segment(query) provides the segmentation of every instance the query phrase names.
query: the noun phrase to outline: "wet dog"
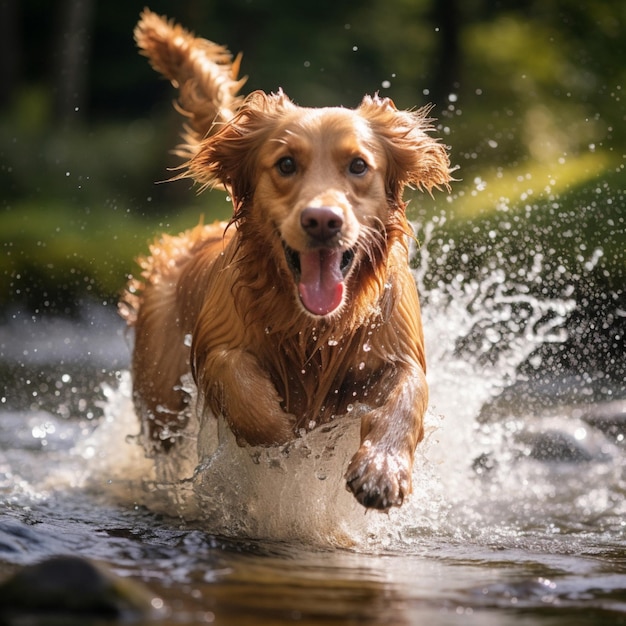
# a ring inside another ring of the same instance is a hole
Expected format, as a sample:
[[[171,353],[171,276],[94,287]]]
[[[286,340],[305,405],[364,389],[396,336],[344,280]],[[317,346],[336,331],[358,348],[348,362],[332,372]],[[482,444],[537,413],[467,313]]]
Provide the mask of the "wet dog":
[[[144,443],[150,449],[169,449],[185,429],[187,396],[180,379],[191,372],[206,411],[223,416],[241,444],[269,446],[288,442],[303,432],[344,416],[357,404],[362,407],[360,444],[346,470],[347,486],[363,506],[384,510],[400,505],[410,492],[414,452],[423,435],[423,417],[427,404],[424,344],[418,295],[407,257],[411,229],[405,213],[404,188],[410,185],[428,190],[449,185],[450,171],[446,149],[432,137],[428,111],[398,111],[389,99],[366,96],[358,108],[301,108],[282,94],[251,93],[246,99],[237,95],[243,83],[237,76],[238,65],[225,48],[196,37],[146,9],[134,33],[140,50],[179,90],[178,108],[188,121],[178,154],[185,159],[183,174],[206,187],[222,186],[232,197],[234,212],[229,224],[201,225],[175,237],[164,235],[152,245],[149,256],[141,260],[142,278],[130,282],[121,306],[136,335],[133,359],[134,402],[141,417]]]

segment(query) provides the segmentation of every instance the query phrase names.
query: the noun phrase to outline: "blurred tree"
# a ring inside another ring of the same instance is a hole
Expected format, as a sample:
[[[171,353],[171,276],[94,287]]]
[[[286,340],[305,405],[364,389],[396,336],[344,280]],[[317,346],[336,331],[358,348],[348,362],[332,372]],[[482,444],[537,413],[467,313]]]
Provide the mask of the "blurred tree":
[[[53,72],[54,78],[54,118],[66,124],[70,124],[84,115],[85,104],[87,100],[88,80],[90,65],[92,33],[95,14],[95,0],[63,0],[58,16],[57,27],[57,39],[53,55],[54,68]]]
[[[19,0],[0,0],[0,107],[9,105],[13,96],[19,78],[21,58],[19,42],[20,38],[18,23],[19,23]]]
[[[449,94],[453,92],[459,88],[462,74],[461,59],[461,24],[462,20],[461,9],[457,0],[438,0],[432,3],[432,13],[431,18],[436,30],[439,34],[436,47],[433,52],[430,73],[432,77],[432,99],[438,106],[443,106]]]

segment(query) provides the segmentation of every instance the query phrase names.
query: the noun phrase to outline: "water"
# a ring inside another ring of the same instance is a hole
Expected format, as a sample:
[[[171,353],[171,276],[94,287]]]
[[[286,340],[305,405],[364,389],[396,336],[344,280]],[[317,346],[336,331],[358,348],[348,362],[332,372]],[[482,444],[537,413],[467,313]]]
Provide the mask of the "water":
[[[74,321],[16,316],[0,329],[1,375],[7,382],[0,394],[0,576],[50,555],[73,553],[107,563],[117,574],[145,582],[163,612],[157,623],[176,624],[318,623],[431,624],[626,624],[626,489],[623,388],[615,388],[600,402],[589,398],[563,371],[536,378],[523,375],[524,364],[541,373],[543,347],[565,342],[564,327],[577,308],[570,291],[539,295],[527,286],[544,274],[541,255],[532,256],[520,280],[513,280],[503,267],[493,267],[474,278],[460,274],[447,281],[433,281],[435,224],[426,229],[415,273],[423,295],[431,393],[426,439],[417,451],[413,495],[403,508],[386,514],[365,513],[345,489],[342,474],[358,440],[358,412],[324,432],[317,430],[281,449],[239,449],[225,426],[211,420],[190,436],[178,458],[153,462],[145,459],[134,437],[138,431],[129,396],[128,341],[121,324],[108,308],[91,305]],[[196,437],[207,460],[197,463]],[[540,383],[552,381],[547,392]]]

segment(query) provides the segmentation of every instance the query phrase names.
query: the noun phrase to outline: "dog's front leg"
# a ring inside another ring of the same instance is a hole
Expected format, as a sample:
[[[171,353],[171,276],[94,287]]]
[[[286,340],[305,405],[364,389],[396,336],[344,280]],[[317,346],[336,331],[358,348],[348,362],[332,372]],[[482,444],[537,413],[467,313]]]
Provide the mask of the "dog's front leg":
[[[242,350],[225,349],[216,351],[209,356],[200,371],[196,368],[195,374],[200,392],[216,415],[224,415],[240,444],[246,443],[252,445],[272,445],[284,443],[295,437],[293,428],[296,420],[294,416],[284,411],[281,404],[282,400],[266,371],[262,369],[254,355]]]
[[[427,404],[428,394],[426,380],[422,370],[418,365],[414,367],[401,367],[389,374],[388,385],[382,385],[387,398],[382,405],[364,415],[361,422],[361,445],[349,464],[346,474],[347,486],[363,506],[383,510],[402,505],[404,498],[410,494],[412,487],[412,470],[415,447],[423,437],[423,417]]]

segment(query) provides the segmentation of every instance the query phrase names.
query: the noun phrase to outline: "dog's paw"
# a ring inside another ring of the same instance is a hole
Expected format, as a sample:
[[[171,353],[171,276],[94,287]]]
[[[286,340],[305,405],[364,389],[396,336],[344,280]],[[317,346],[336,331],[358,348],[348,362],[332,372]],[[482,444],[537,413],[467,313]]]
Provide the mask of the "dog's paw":
[[[401,454],[392,454],[386,451],[379,450],[367,440],[353,457],[349,465],[345,476],[348,488],[363,506],[386,511],[394,506],[401,506],[406,496],[410,494],[412,487],[411,472],[412,460]]]

